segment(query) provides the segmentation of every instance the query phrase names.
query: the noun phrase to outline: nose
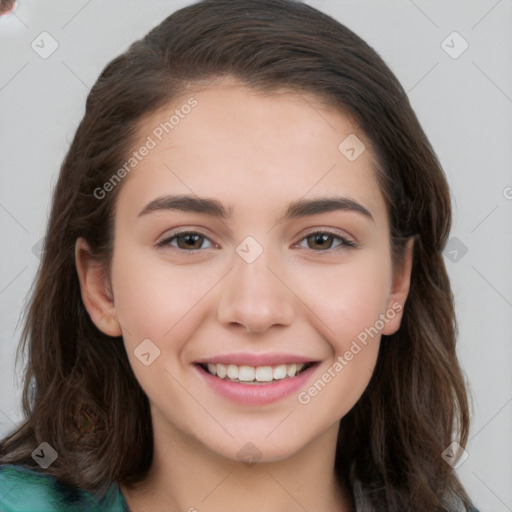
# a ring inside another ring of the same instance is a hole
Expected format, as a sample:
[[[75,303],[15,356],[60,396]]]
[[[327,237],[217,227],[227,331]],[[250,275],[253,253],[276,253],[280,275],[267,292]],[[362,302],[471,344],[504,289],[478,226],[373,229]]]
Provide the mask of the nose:
[[[293,322],[294,314],[294,294],[287,282],[282,266],[270,261],[266,251],[264,251],[256,260],[249,263],[236,254],[233,259],[234,267],[227,275],[222,285],[221,295],[218,307],[218,321],[225,326],[242,326],[250,333],[263,333],[273,326],[289,326]]]

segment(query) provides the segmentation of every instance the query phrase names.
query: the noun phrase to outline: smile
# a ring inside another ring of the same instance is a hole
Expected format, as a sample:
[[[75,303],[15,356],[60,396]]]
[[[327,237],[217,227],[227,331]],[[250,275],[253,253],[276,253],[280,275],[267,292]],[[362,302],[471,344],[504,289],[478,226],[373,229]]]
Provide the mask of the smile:
[[[239,354],[226,357],[222,356],[213,357],[209,360],[198,361],[193,365],[201,381],[214,393],[244,406],[256,406],[269,405],[296,393],[312,379],[320,363],[300,357],[280,356],[255,356]]]
[[[312,365],[312,363],[302,363],[282,364],[275,366],[256,366],[228,364],[230,365],[208,363],[199,365],[207,372],[212,375],[222,379],[237,383],[250,384],[260,384],[269,383],[289,378],[292,378],[304,371]]]

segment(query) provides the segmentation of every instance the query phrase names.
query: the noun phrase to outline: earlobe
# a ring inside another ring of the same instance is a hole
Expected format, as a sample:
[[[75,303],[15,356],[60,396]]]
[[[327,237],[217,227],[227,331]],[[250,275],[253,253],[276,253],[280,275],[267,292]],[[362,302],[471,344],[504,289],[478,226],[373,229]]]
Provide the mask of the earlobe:
[[[91,319],[98,329],[109,336],[116,337],[121,336],[122,332],[117,318],[113,301],[113,297],[109,282],[101,263],[93,258],[88,244],[84,238],[77,238],[75,245],[75,263],[79,279],[83,303],[88,312]]]
[[[388,321],[382,331],[382,334],[387,335],[393,334],[399,330],[405,304],[409,293],[414,249],[414,237],[411,237],[407,242],[403,261],[401,266],[394,271],[392,287],[391,292],[388,298],[387,308],[385,313]]]

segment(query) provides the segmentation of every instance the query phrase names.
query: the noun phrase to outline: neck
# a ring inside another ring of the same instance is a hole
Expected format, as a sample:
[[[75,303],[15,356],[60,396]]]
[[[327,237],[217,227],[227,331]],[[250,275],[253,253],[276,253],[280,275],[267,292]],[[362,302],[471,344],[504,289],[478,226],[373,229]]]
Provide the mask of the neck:
[[[146,478],[134,487],[120,486],[131,512],[141,512],[159,510],[175,510],[191,512],[205,512],[209,510],[221,510],[225,512],[261,512],[302,512],[306,510],[328,510],[334,512],[348,512],[352,510],[350,493],[339,484],[334,473],[334,458],[339,422],[334,425],[289,458],[282,460],[251,463],[231,460],[211,451],[196,440],[177,430],[160,429],[154,424],[154,449],[152,465]]]

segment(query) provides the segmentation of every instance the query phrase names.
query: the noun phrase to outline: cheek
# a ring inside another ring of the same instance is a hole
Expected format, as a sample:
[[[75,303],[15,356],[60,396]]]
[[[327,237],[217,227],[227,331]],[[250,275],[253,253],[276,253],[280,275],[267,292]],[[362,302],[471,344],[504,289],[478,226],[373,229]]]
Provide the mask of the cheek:
[[[315,287],[304,300],[315,314],[309,318],[316,316],[315,326],[329,345],[331,353],[318,370],[314,380],[306,388],[301,390],[297,398],[307,417],[313,417],[320,425],[339,420],[355,405],[366,388],[372,376],[378,356],[383,325],[382,315],[385,315],[390,282],[386,264],[375,260],[361,258],[358,262],[325,272],[324,287]],[[320,276],[318,270],[314,273],[318,284]]]
[[[218,279],[218,272],[205,270],[201,272],[193,265],[175,266],[167,261],[150,256],[147,249],[139,250],[133,249],[124,257],[114,257],[112,268],[112,284],[114,293],[116,314],[122,327],[123,339],[130,364],[140,385],[147,395],[155,402],[172,398],[181,407],[186,408],[187,398],[174,383],[173,376],[179,381],[183,381],[181,365],[177,364],[182,357],[188,341],[193,335],[194,330],[203,318],[202,301]]]
[[[218,272],[207,269],[200,271],[196,265],[176,265],[162,259],[150,257],[147,249],[138,251],[133,249],[127,257],[114,258],[112,269],[112,283],[114,292],[116,313],[125,333],[125,341],[132,349],[145,338],[151,339],[161,347],[164,339],[183,340],[183,330],[190,321],[191,316],[200,311],[200,302],[218,279]],[[174,343],[173,347],[180,351],[180,346]]]
[[[209,302],[206,298],[209,291],[223,284],[218,282],[226,270],[220,262],[217,266],[203,262],[196,264],[177,265],[162,258],[156,258],[146,249],[122,251],[121,246],[113,258],[112,273],[112,282],[118,319],[127,335],[125,339],[132,349],[144,339],[160,340],[173,338],[176,343],[187,339],[187,325],[201,321],[196,317],[206,313],[204,305]],[[295,264],[285,271],[283,277],[299,300],[289,297],[296,307],[297,316],[309,316],[311,321],[331,344],[336,353],[344,352],[351,341],[367,328],[374,325],[386,306],[390,281],[389,264],[378,254],[370,251],[353,255],[344,262],[337,264],[325,264],[318,262]],[[301,314],[301,304],[306,306]],[[176,351],[181,348],[175,344]]]
[[[333,265],[321,265],[313,266],[301,273],[300,295],[303,300],[314,312],[319,321],[317,326],[337,354],[342,353],[350,347],[351,342],[367,329],[375,325],[381,314],[385,312],[390,289],[390,265],[381,257],[369,253],[365,255],[354,255],[353,259],[345,264]],[[382,327],[380,323],[376,325],[380,331]]]

